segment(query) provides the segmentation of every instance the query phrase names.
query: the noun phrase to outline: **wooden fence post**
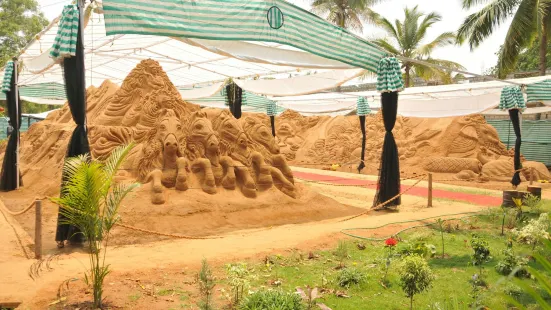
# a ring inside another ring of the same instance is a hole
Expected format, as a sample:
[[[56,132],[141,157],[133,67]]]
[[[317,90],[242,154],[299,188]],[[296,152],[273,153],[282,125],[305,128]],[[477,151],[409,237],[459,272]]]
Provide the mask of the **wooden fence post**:
[[[433,206],[432,201],[433,190],[432,185],[432,177],[433,177],[432,173],[429,173],[428,176],[428,203],[427,207],[431,207]]]
[[[42,211],[41,213],[42,201],[40,200],[36,200],[35,203],[35,212],[36,210],[35,216],[36,214],[35,221],[35,256],[36,260],[41,258],[42,248]]]
[[[534,167],[530,167],[530,180],[529,185],[533,185],[534,179],[535,175],[534,177]]]

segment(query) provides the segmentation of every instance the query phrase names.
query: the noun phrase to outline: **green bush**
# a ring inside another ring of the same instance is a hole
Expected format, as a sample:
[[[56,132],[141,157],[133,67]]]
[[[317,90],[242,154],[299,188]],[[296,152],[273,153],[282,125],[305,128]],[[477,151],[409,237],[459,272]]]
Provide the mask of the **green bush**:
[[[405,258],[399,268],[400,280],[400,286],[408,298],[410,298],[410,309],[413,309],[413,299],[414,295],[424,292],[426,290],[431,286],[434,276],[426,261],[422,257],[416,256],[410,256]]]
[[[260,290],[244,298],[239,307],[239,310],[302,310],[306,308],[299,295],[295,293],[287,293],[277,290]]]
[[[348,288],[352,285],[358,285],[362,283],[366,280],[366,276],[359,270],[355,268],[345,268],[341,270],[337,276],[337,282],[339,286],[343,287]]]
[[[512,248],[507,249],[502,252],[505,256],[504,260],[499,261],[495,267],[497,272],[502,275],[510,275],[515,269],[515,276],[520,277],[530,276],[524,266],[527,264],[527,260],[523,258],[516,256]]]
[[[436,248],[434,245],[425,243],[426,242],[416,242],[412,244],[404,244],[403,242],[401,249],[398,251],[400,255],[407,256],[415,255],[420,256],[426,258],[430,257],[434,257],[436,254]]]

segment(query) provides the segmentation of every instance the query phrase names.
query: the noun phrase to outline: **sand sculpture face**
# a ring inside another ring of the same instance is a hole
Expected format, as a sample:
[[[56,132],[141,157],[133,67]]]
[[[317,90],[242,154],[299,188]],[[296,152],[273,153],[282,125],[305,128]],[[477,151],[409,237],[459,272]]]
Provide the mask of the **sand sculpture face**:
[[[165,110],[161,112],[161,116],[159,119],[159,123],[156,135],[156,139],[163,145],[163,149],[165,154],[179,154],[180,145],[180,141],[182,138],[182,126],[179,118],[173,110]]]
[[[251,117],[245,117],[243,123],[243,128],[253,145],[255,144],[267,150],[269,154],[279,154],[280,150],[279,146],[276,141],[271,132],[271,128]],[[258,147],[254,148],[259,151]]]

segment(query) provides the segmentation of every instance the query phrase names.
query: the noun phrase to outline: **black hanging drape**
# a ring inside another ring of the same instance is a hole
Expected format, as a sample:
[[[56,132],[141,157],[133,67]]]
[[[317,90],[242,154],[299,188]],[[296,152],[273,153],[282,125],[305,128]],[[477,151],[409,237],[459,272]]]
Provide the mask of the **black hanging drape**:
[[[228,101],[230,111],[235,118],[238,119],[241,117],[242,113],[241,109],[242,105],[242,90],[239,86],[234,83],[232,83],[226,86],[226,94]]]
[[[361,157],[361,161],[357,169],[358,169],[359,174],[364,167],[365,169],[364,159],[365,161],[365,150],[366,138],[365,123],[365,119],[366,121],[365,115],[360,115],[359,118],[360,122],[360,126],[362,134],[362,142]]]
[[[17,189],[17,179],[19,176],[19,186],[23,185],[20,171],[17,166],[17,160],[19,133],[21,122],[21,101],[19,97],[19,93],[16,89],[15,84],[16,76],[18,69],[14,68],[10,84],[10,91],[6,93],[7,113],[9,117],[9,124],[13,129],[10,135],[6,149],[0,179],[0,190],[5,191],[11,191]]]
[[[379,175],[379,180],[377,190],[374,201],[374,207],[389,200],[399,194],[400,190],[400,175],[398,151],[397,146],[392,131],[395,125],[397,116],[398,98],[398,92],[383,92],[381,95],[382,110],[384,125],[386,131],[384,140]],[[384,206],[397,206],[401,204],[401,198],[399,196]]]
[[[66,91],[67,98],[73,119],[77,126],[74,130],[68,146],[66,157],[68,158],[90,153],[89,142],[88,143],[86,124],[86,94],[84,52],[81,34],[81,30],[82,23],[79,23],[79,27],[76,48],[76,55],[73,57],[64,58],[63,63],[63,68]],[[82,243],[83,237],[79,232],[78,228],[62,223],[66,219],[58,212],[58,224],[56,234],[56,242],[68,240],[74,243]],[[62,175],[62,187],[66,179]]]
[[[513,126],[514,131],[516,138],[515,144],[514,161],[514,166],[515,172],[511,181],[511,184],[516,187],[521,183],[520,174],[518,170],[522,168],[520,157],[521,139],[521,133],[520,122],[521,114],[518,109],[510,109],[509,112],[510,119]]]
[[[276,136],[275,123],[275,116],[271,115],[270,118],[271,128],[272,132],[272,136],[274,137]]]

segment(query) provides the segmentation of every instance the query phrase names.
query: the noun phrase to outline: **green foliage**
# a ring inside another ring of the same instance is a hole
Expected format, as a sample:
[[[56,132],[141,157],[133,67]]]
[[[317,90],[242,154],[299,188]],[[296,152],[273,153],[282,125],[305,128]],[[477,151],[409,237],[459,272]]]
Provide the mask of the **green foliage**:
[[[472,50],[478,47],[482,42],[493,34],[501,23],[505,23],[512,15],[513,17],[503,44],[498,53],[497,75],[502,78],[514,69],[518,62],[519,56],[524,49],[530,47],[536,38],[543,34],[542,29],[549,27],[549,18],[550,18],[548,1],[518,0],[501,0],[499,1],[489,1],[488,4],[478,11],[466,17],[463,23],[458,30],[458,37],[460,41],[467,40]],[[470,10],[482,2],[475,0],[463,0],[463,7]]]
[[[302,310],[306,308],[299,295],[295,293],[287,293],[277,290],[260,290],[250,295],[243,299],[239,306],[239,310]]]
[[[6,62],[18,54],[44,27],[48,25],[48,21],[39,10],[38,5],[38,1],[34,0],[2,0],[0,3],[0,67],[4,66]]]
[[[213,303],[212,299],[213,295],[213,290],[216,284],[210,268],[206,259],[203,259],[201,269],[198,275],[199,291],[201,295],[201,299],[198,305],[199,309],[204,310],[213,310],[215,309],[212,303]]]
[[[515,276],[520,277],[524,277],[529,276],[528,272],[527,272],[525,267],[528,263],[527,259],[520,257],[516,256],[512,248],[508,248],[503,251],[505,258],[496,264],[495,268],[498,273],[502,275],[510,275],[515,269]]]
[[[472,264],[475,266],[479,266],[479,268],[482,268],[482,265],[490,259],[490,249],[487,241],[483,239],[477,234],[473,234],[470,243],[472,248],[474,252],[472,255]]]
[[[532,213],[536,213],[537,214],[541,213],[541,210],[543,206],[543,202],[542,202],[541,198],[538,197],[532,194],[528,194],[528,195],[524,197],[524,203],[529,209]]]
[[[547,213],[541,213],[539,218],[530,220],[528,224],[524,227],[520,229],[514,229],[512,232],[518,242],[532,245],[533,249],[543,240],[549,240],[551,236],[548,231],[551,225],[551,222]]]
[[[371,18],[374,24],[386,32],[388,38],[379,38],[374,41],[377,45],[391,53],[412,59],[421,60],[432,64],[446,67],[452,69],[464,69],[463,66],[455,62],[444,60],[429,57],[436,48],[452,45],[456,43],[456,34],[452,32],[445,32],[440,34],[430,42],[425,42],[428,29],[443,18],[438,13],[434,12],[426,14],[419,11],[417,5],[413,9],[407,8],[404,9],[405,18],[402,20],[397,20],[393,23],[389,20],[376,13],[371,13]],[[410,87],[410,73],[426,80],[438,80],[448,84],[452,82],[451,74],[447,71],[403,60],[402,64],[405,70],[405,86]]]
[[[362,32],[363,28],[362,21],[370,21],[370,14],[371,10],[369,7],[379,2],[379,0],[313,0],[311,4],[313,12],[319,15],[325,16],[328,21],[342,28],[361,31]]]
[[[402,243],[402,247],[399,251],[399,254],[406,256],[416,255],[419,256],[426,258],[433,257],[436,255],[436,248],[434,245],[425,243],[426,242],[416,242],[412,244]]]
[[[413,299],[414,295],[421,293],[430,288],[433,280],[434,280],[434,276],[426,261],[421,256],[407,256],[403,261],[399,268],[400,280],[400,286],[408,298],[410,298],[410,309],[413,309]]]
[[[444,258],[445,254],[445,249],[444,244],[445,246],[444,239],[444,222],[440,217],[436,222],[437,226],[438,225],[441,236],[442,246],[442,258]]]
[[[366,281],[366,277],[364,273],[361,271],[355,268],[343,268],[339,273],[337,276],[337,284],[341,287],[349,288],[352,285],[358,285],[363,283]]]
[[[250,281],[251,275],[248,268],[246,263],[240,263],[238,264],[230,264],[226,265],[226,271],[228,275],[228,278],[232,293],[231,301],[234,306],[239,305],[244,295],[244,292],[250,288]]]
[[[338,243],[338,244],[337,248],[335,252],[335,256],[338,258],[340,265],[340,267],[344,267],[344,262],[348,257],[349,259],[349,249],[348,245],[344,240],[340,240]]]
[[[120,219],[118,212],[123,199],[137,187],[137,183],[127,184],[114,183],[114,176],[134,145],[117,147],[105,162],[93,160],[87,155],[67,159],[63,168],[64,182],[60,198],[52,198],[51,200],[60,206],[59,211],[66,219],[62,223],[78,227],[88,243],[90,264],[90,269],[85,275],[85,282],[93,288],[93,296],[94,308],[101,308],[102,304],[103,282],[105,278],[109,273],[109,265],[105,265],[105,257],[111,229]],[[103,242],[106,250],[101,250]]]

